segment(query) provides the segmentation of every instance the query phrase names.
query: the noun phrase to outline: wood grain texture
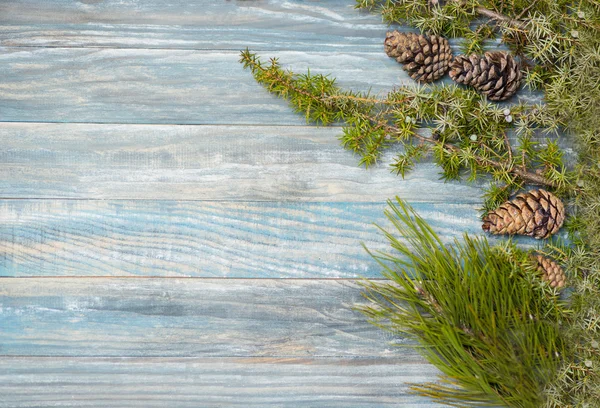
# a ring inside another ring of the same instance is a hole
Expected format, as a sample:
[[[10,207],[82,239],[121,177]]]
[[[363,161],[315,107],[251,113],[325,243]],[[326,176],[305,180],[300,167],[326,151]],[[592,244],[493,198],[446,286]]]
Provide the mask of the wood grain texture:
[[[413,351],[393,345],[407,340],[378,331],[350,308],[362,300],[357,282],[338,278],[380,277],[379,268],[360,247],[361,240],[374,250],[388,248],[372,222],[384,223],[384,200],[397,194],[411,201],[447,242],[464,232],[480,233],[478,185],[439,182],[435,166],[423,163],[405,182],[388,173],[389,154],[380,167],[367,171],[356,167],[357,159],[337,145],[340,128],[311,128],[283,102],[266,93],[238,63],[238,51],[248,46],[265,57],[278,56],[284,65],[298,72],[333,74],[344,87],[381,93],[413,81],[381,50],[386,28],[377,16],[353,10],[351,0],[306,1],[64,0],[1,0],[0,11],[0,277],[0,407],[236,407],[435,407],[430,401],[407,394],[407,382],[435,381],[437,372]],[[524,92],[519,97],[528,101],[536,97]]]
[[[333,278],[380,277],[380,268],[359,245],[363,242],[372,250],[388,250],[383,235],[371,223],[389,226],[383,215],[385,203],[218,202],[75,200],[2,200],[0,207],[0,276],[164,276],[275,278]],[[473,234],[481,233],[481,224],[474,204],[448,204],[414,203],[415,210],[433,226],[446,243],[466,232]],[[522,239],[530,244],[534,240]]]
[[[314,357],[375,357],[404,356],[414,362],[417,355],[413,348],[398,348],[394,345],[408,342],[401,337],[389,335],[367,323],[366,318],[351,308],[362,301],[360,288],[354,281],[344,280],[216,279],[34,278],[5,278],[0,280],[0,356],[17,355],[79,357]]]
[[[353,9],[352,1],[344,0],[310,1],[197,1],[175,0],[167,2],[159,0],[146,0],[142,2],[133,0],[81,1],[56,0],[52,1],[27,0],[3,0],[0,4],[0,45],[14,46],[148,48],[227,49],[237,50],[248,46],[254,49],[294,49],[298,50],[315,49],[326,51],[350,49],[357,51],[381,50],[381,39],[387,29],[378,15],[359,12]]]
[[[0,48],[0,64],[3,68],[3,79],[0,83],[0,121],[128,123],[207,124],[268,124],[305,125],[304,118],[291,110],[285,101],[276,99],[254,81],[251,74],[238,63],[239,52],[231,51],[150,50],[145,49]],[[343,85],[364,90],[372,86],[377,91],[389,88],[408,78],[397,63],[382,53],[313,53],[284,51],[270,54],[281,58],[287,66],[304,72],[309,66],[314,73],[334,73]],[[366,77],[363,67],[368,67],[375,75]]]
[[[103,123],[289,125],[305,125],[304,117],[293,112],[286,101],[276,98],[255,82],[251,74],[238,63],[240,53],[233,51],[208,51],[129,49],[25,48],[0,47],[0,66],[4,67],[0,86],[0,121],[19,122],[80,122]],[[371,89],[374,94],[387,92],[395,86],[414,83],[394,60],[389,58],[382,52],[321,52],[278,51],[269,53],[264,57],[279,57],[285,67],[303,73],[310,67],[312,73],[332,74],[342,87],[364,91]],[[518,98],[529,100],[534,96],[523,91]]]
[[[375,408],[386,407],[409,408],[440,408],[426,399],[408,393],[408,382],[423,382],[433,380],[437,372],[433,367],[407,359],[389,359],[367,358],[356,359],[312,358],[154,358],[150,359],[128,358],[60,358],[5,357],[0,360],[0,408],[78,407],[119,408],[139,407],[143,408],[160,407],[221,408],[225,407],[280,408],[285,407],[314,408]]]
[[[398,151],[390,151],[375,168],[367,170],[358,167],[358,158],[341,147],[338,140],[340,128],[267,126],[196,126],[0,123],[0,198],[73,198],[203,200],[327,201],[382,202],[395,195],[416,201],[426,197],[435,202],[480,203],[480,185],[455,182],[444,183],[439,177],[439,169],[431,163],[422,163],[404,180],[390,172],[389,164]]]

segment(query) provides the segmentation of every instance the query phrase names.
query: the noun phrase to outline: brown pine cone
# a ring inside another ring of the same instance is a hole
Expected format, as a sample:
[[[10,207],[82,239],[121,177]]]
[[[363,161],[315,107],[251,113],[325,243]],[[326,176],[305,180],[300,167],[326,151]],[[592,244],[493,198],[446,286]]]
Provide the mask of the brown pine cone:
[[[509,54],[505,52],[487,52],[482,56],[474,54],[468,57],[465,55],[460,55],[455,58],[451,65],[450,76],[454,81],[461,84],[473,86],[477,91],[486,95],[489,100],[496,101],[501,101],[507,99],[515,94],[519,88],[521,82],[522,74],[520,70],[520,64]]]
[[[537,270],[543,280],[549,282],[550,286],[554,288],[561,288],[565,286],[566,282],[566,276],[562,268],[554,261],[539,254],[533,256],[533,257],[537,263]]]
[[[483,219],[483,223],[482,227],[484,231],[488,231],[493,234],[526,235],[539,239],[547,238],[557,232],[563,224],[565,217],[565,211],[564,206],[560,199],[553,194],[542,189],[519,194],[512,200],[504,203],[495,210],[490,212]]]
[[[384,43],[385,52],[388,56],[396,58],[399,63],[402,63],[404,68],[413,79],[420,82],[432,82],[443,76],[449,68],[450,63],[452,59],[452,52],[449,43],[445,38],[435,35],[431,36],[421,35],[413,33],[403,33],[396,31],[387,33]]]

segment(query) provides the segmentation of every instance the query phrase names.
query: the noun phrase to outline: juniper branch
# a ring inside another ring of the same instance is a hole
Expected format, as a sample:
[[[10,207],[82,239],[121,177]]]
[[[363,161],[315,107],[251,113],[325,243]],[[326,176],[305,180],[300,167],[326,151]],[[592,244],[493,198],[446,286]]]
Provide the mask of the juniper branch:
[[[480,166],[490,166],[494,168],[508,172],[530,184],[551,187],[556,187],[556,183],[542,175],[527,170],[526,166],[515,166],[512,154],[512,148],[505,135],[507,143],[506,147],[509,158],[505,161],[495,161],[481,155],[474,155],[473,158]],[[411,136],[425,143],[436,145],[440,145],[445,149],[454,152],[461,152],[460,148],[454,145],[447,143],[441,143],[431,138],[415,133]],[[378,128],[384,128],[389,135],[393,137],[401,133],[399,129],[389,124],[375,119],[371,117],[364,117],[377,124]],[[496,153],[492,150],[495,155]],[[485,146],[489,148],[486,144]]]
[[[424,153],[431,147],[439,152],[436,159],[448,179],[458,178],[460,168],[471,167],[471,176],[473,180],[479,171],[490,174],[497,179],[514,184],[522,182],[556,188],[559,184],[554,180],[530,169],[526,164],[535,162],[536,150],[532,149],[525,153],[530,158],[520,165],[515,164],[513,149],[505,131],[512,126],[504,120],[504,116],[496,111],[474,92],[449,86],[427,89],[418,89],[409,92],[401,89],[390,92],[385,98],[376,97],[358,92],[344,91],[335,85],[335,80],[323,75],[297,75],[290,71],[284,71],[276,59],[272,59],[268,66],[263,65],[257,56],[246,49],[241,55],[240,62],[250,69],[257,81],[265,86],[272,92],[289,100],[296,110],[305,113],[307,120],[327,125],[336,121],[345,122],[343,142],[346,148],[362,155],[361,164],[368,166],[376,162],[384,149],[395,143],[403,145],[414,157],[405,156],[397,161],[395,168],[398,173],[405,174],[405,166],[411,167],[414,159],[424,157]],[[531,121],[531,112],[539,108],[530,106],[521,106],[513,113],[516,119]],[[417,117],[421,126],[429,128],[443,136],[437,138],[425,136],[415,129]],[[477,144],[466,145],[471,131],[479,131]],[[448,165],[448,155],[453,155],[459,159],[458,165]],[[412,148],[414,141],[430,147],[416,150]],[[463,106],[460,99],[463,95],[470,103]],[[488,144],[496,142],[499,146],[492,147]]]

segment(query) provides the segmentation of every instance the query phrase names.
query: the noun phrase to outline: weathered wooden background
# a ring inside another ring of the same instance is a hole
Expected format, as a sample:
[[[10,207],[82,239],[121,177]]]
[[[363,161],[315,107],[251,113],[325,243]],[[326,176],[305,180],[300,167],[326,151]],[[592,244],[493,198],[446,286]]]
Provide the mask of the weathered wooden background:
[[[393,347],[403,339],[381,334],[350,308],[361,299],[356,277],[378,278],[379,269],[360,247],[360,241],[377,250],[386,246],[372,222],[384,223],[382,213],[386,199],[398,195],[410,201],[446,239],[480,229],[476,209],[481,195],[478,186],[440,181],[433,164],[422,164],[405,181],[389,173],[386,162],[368,171],[357,167],[358,159],[338,146],[339,127],[314,128],[259,86],[238,63],[239,50],[247,46],[265,56],[275,56],[292,69],[334,74],[343,86],[380,92],[409,81],[398,65],[383,54],[382,41],[387,29],[378,16],[355,11],[352,0],[307,1],[71,0],[4,0],[0,1],[0,339],[0,407],[70,407],[431,407],[431,401],[408,394],[406,382],[435,380],[436,370],[422,361],[413,350]]]

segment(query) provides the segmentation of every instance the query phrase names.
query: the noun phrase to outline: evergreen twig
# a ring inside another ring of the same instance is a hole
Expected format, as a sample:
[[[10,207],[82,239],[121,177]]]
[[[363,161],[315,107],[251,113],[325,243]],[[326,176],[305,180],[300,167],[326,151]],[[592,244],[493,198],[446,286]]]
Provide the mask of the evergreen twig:
[[[488,17],[494,20],[501,21],[506,23],[517,28],[524,30],[527,28],[527,24],[524,22],[519,20],[520,16],[514,19],[507,16],[486,8],[484,7],[478,7],[475,9],[479,15]],[[521,15],[527,12],[529,8],[526,8],[521,14]],[[535,6],[535,1],[533,1],[529,7]]]
[[[540,281],[530,260],[530,255],[510,242],[491,247],[484,238],[474,239],[466,235],[462,242],[455,240],[452,245],[445,245],[429,225],[401,200],[390,202],[385,214],[393,227],[392,232],[381,228],[391,247],[391,253],[372,253],[384,270],[383,275],[389,281],[363,281],[369,303],[358,307],[373,323],[396,334],[401,333],[419,343],[419,349],[426,359],[442,371],[441,382],[413,385],[412,390],[442,403],[459,407],[499,405],[526,408],[539,407],[544,400],[544,385],[555,376],[564,355],[564,340],[556,323],[564,317],[565,309],[556,291]]]
[[[515,187],[524,184],[534,184],[561,191],[565,191],[572,187],[572,174],[563,170],[566,166],[561,157],[552,154],[557,142],[540,140],[539,131],[552,131],[557,125],[547,119],[544,106],[521,104],[510,107],[510,122],[497,105],[491,104],[474,91],[453,85],[434,85],[426,87],[405,87],[393,90],[383,98],[359,92],[345,91],[337,86],[334,79],[324,75],[296,74],[281,67],[277,59],[273,59],[266,65],[254,54],[247,50],[241,53],[240,62],[252,72],[257,81],[273,93],[288,100],[297,111],[303,113],[308,121],[325,125],[337,122],[344,122],[342,145],[361,156],[360,164],[369,167],[379,160],[384,150],[399,144],[404,150],[392,164],[393,171],[404,176],[413,168],[416,162],[430,156],[441,167],[443,177],[449,181],[465,175],[472,181],[484,174],[490,175],[495,181]],[[518,163],[512,143],[508,135],[509,131],[528,136],[518,140],[522,160]],[[499,203],[487,203],[488,207]],[[429,135],[422,130],[430,130]]]

